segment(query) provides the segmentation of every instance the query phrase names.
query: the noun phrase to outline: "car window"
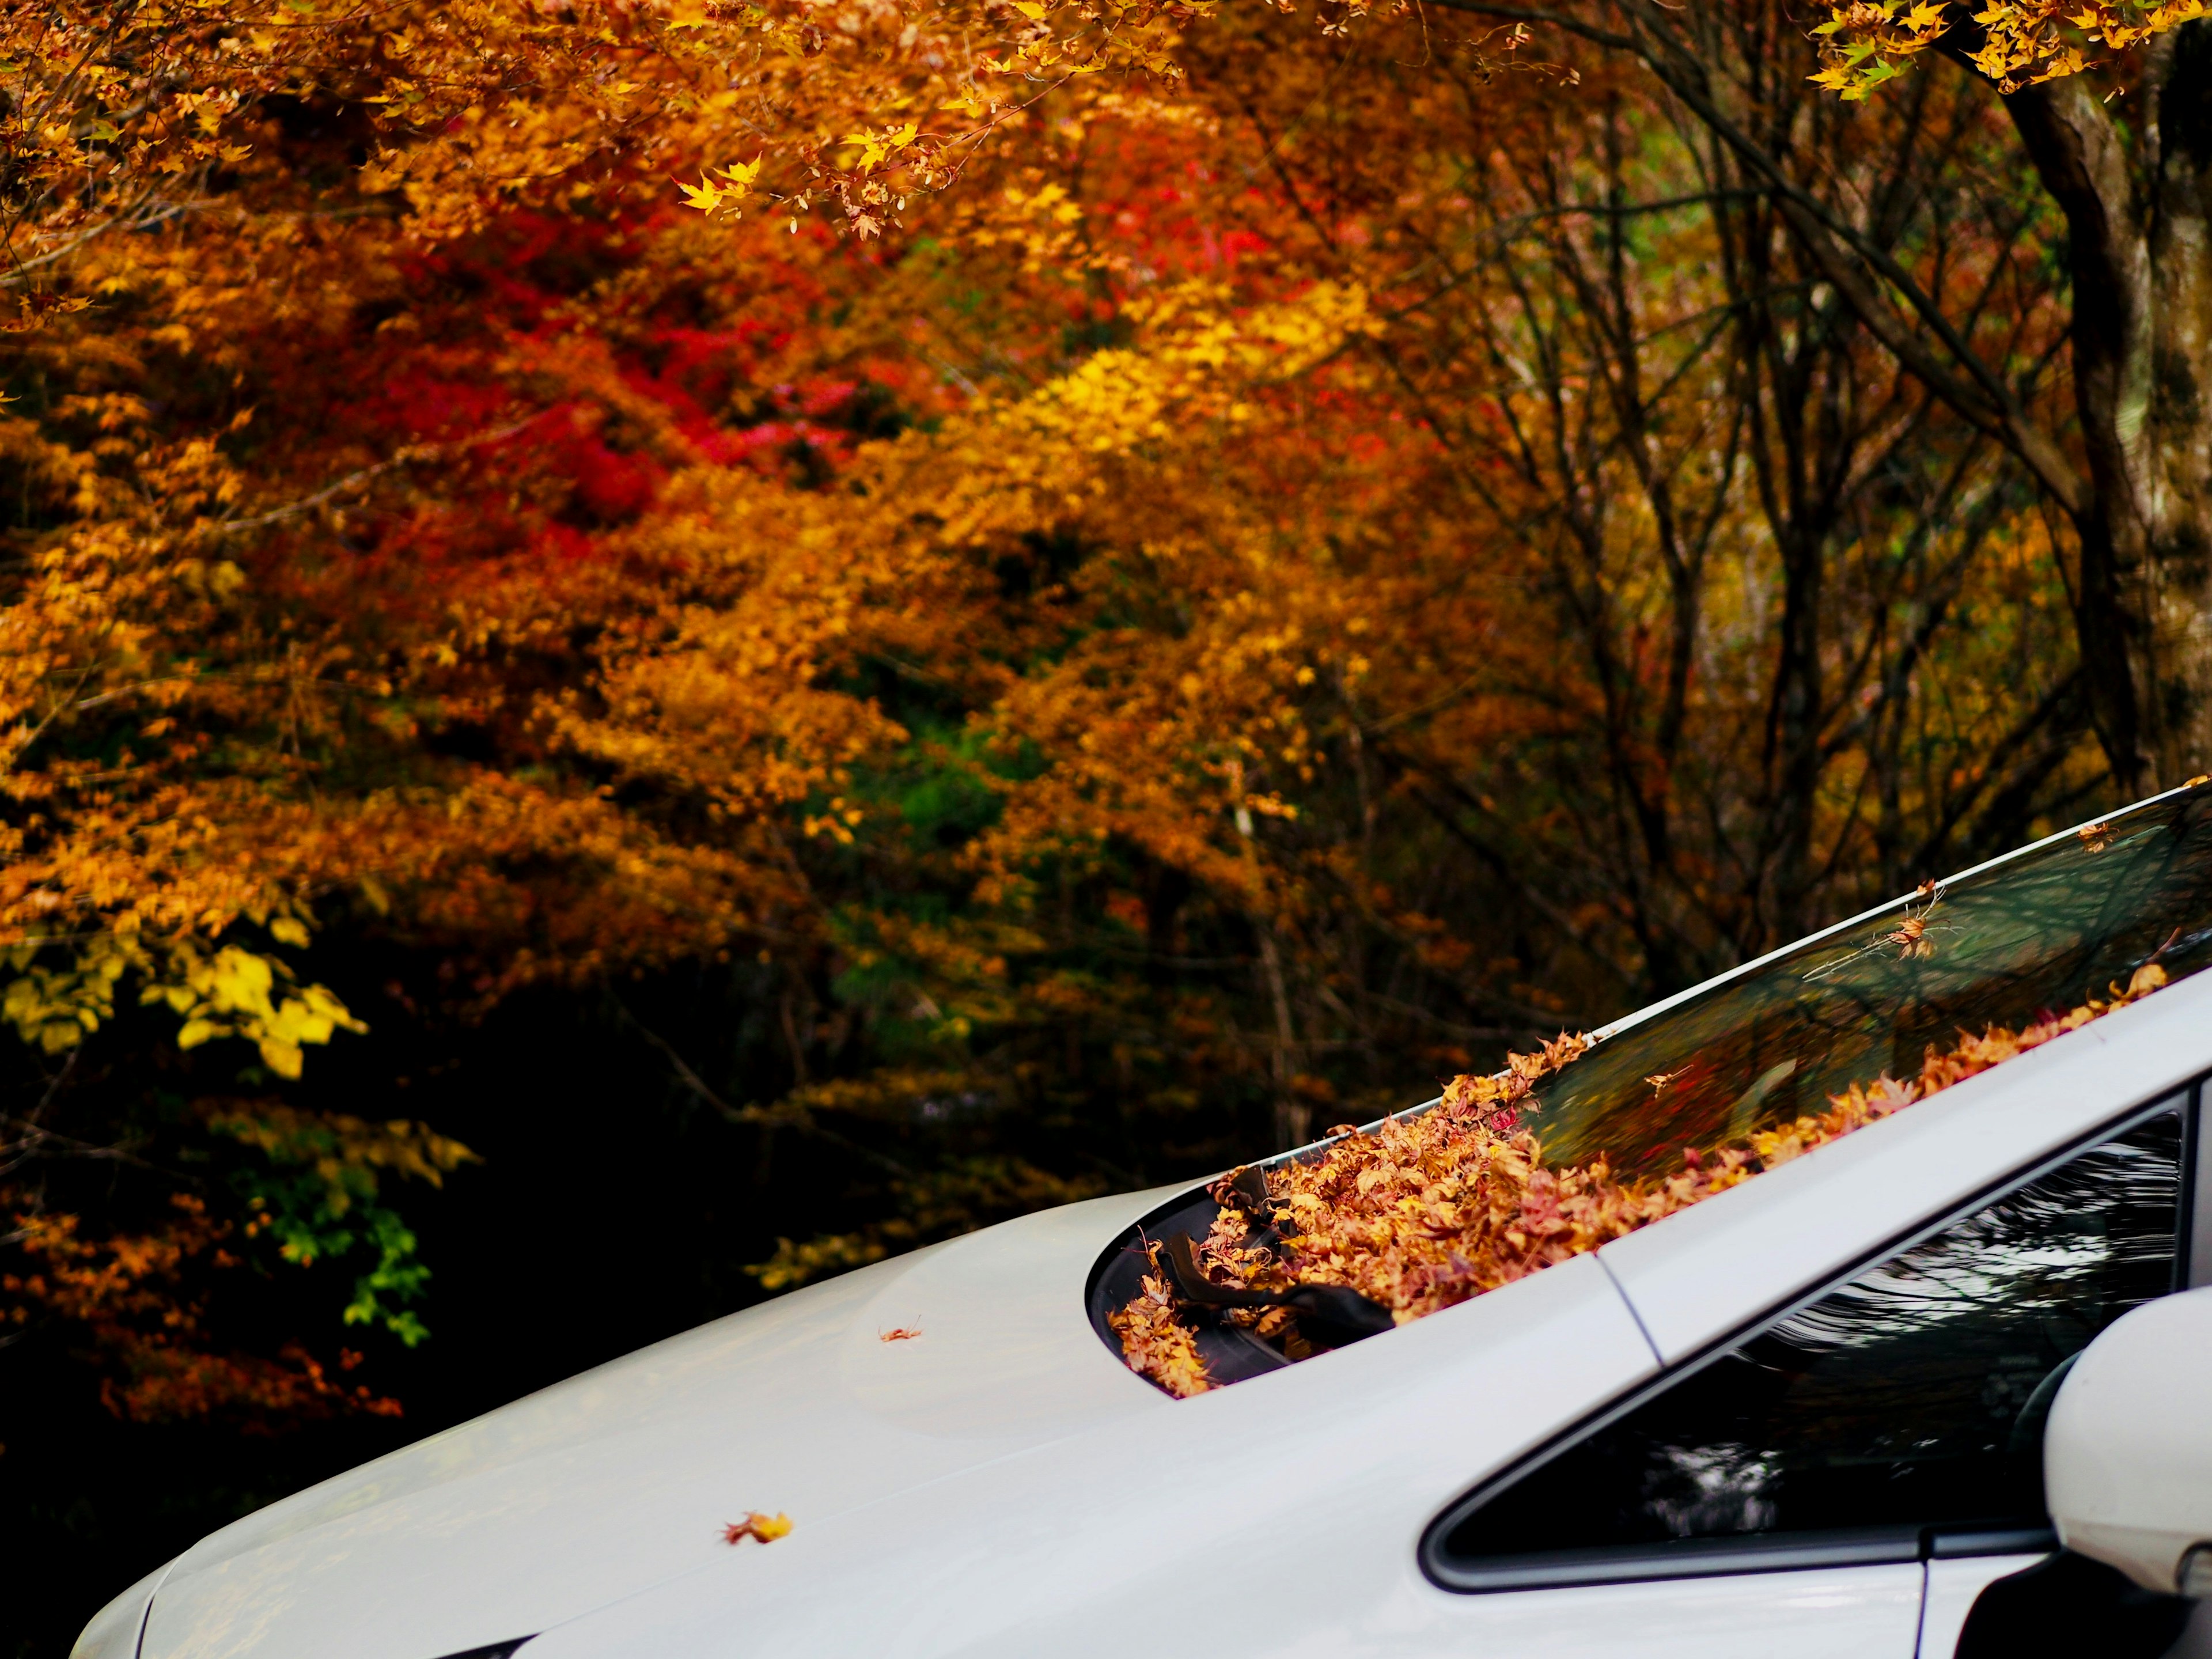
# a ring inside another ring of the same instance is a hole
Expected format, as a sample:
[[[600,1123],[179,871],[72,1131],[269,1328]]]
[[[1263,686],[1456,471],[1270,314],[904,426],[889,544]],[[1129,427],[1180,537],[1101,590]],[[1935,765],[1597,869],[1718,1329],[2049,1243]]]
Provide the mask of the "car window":
[[[1432,1540],[1431,1568],[1459,1589],[1586,1582],[1838,1560],[1910,1559],[1923,1553],[1970,1553],[1978,1534],[1994,1549],[2042,1527],[2041,1426],[2066,1365],[2107,1325],[2133,1307],[2175,1288],[2182,1179],[2183,1112],[2172,1106],[1990,1202],[1731,1346],[1445,1522]]]

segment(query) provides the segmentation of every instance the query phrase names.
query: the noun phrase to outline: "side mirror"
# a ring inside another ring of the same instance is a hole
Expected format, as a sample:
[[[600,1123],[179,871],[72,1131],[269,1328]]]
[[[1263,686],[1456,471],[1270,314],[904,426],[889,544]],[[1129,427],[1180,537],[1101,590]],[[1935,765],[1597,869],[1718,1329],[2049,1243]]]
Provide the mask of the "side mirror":
[[[2052,1404],[2045,1434],[2045,1500],[2062,1542],[2072,1552],[2108,1564],[2144,1589],[2212,1599],[2212,1287],[2160,1298],[2129,1312],[2098,1337],[2071,1367]]]

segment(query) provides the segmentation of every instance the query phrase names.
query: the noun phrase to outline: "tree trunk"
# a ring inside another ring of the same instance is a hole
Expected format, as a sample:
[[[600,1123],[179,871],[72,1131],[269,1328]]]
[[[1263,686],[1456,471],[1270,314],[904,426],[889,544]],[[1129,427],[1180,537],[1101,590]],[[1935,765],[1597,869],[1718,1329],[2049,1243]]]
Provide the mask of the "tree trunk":
[[[2091,487],[2075,511],[2081,552],[2076,611],[2095,720],[2119,782],[2132,793],[2212,770],[2212,24],[2197,21],[2160,38],[2147,49],[2141,86],[2142,132],[2131,145],[2085,77],[2071,76],[2014,93],[2007,104],[2044,183],[2067,216],[2074,304],[2072,347],[2076,397]]]

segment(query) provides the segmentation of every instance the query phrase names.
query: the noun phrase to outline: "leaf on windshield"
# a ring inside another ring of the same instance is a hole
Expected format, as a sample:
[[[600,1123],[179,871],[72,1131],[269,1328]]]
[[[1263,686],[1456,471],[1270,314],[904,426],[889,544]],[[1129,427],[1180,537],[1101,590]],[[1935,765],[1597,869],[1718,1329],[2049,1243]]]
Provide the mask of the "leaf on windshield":
[[[1210,1188],[1223,1209],[1195,1255],[1206,1279],[1226,1288],[1277,1291],[1296,1285],[1347,1287],[1388,1309],[1403,1324],[1620,1237],[2149,995],[2169,982],[2165,969],[2150,962],[2110,996],[2017,1030],[1992,1026],[1978,1036],[1963,1031],[1948,1050],[1929,1046],[1918,1075],[1901,1081],[1885,1073],[1830,1097],[1826,1110],[1753,1131],[1757,1104],[1796,1067],[1789,1061],[1765,1073],[1733,1112],[1729,1141],[1710,1149],[1684,1148],[1680,1172],[1662,1178],[1617,1179],[1603,1155],[1577,1165],[1547,1166],[1537,1134],[1520,1126],[1519,1108],[1534,1083],[1589,1051],[1588,1038],[1565,1036],[1487,1078],[1456,1078],[1433,1109],[1345,1134],[1310,1156],[1259,1171],[1240,1169]],[[1195,1343],[1199,1322],[1216,1318],[1281,1340],[1286,1358],[1304,1358],[1307,1343],[1285,1310],[1206,1312],[1181,1304],[1153,1246],[1141,1294],[1108,1317],[1132,1367],[1179,1398],[1212,1388]]]

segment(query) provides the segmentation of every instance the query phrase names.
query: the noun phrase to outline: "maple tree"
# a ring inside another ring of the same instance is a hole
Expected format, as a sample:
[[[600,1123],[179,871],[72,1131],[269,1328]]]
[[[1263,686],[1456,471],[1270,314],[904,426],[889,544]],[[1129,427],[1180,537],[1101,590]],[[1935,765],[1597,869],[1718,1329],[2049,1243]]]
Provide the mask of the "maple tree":
[[[1379,214],[1375,256],[1352,252],[1285,178],[1267,192],[1182,188],[1172,217],[1112,244],[1098,220],[1179,170],[1154,105],[1078,101],[935,211],[960,262],[883,264],[738,210],[774,169],[669,197],[665,162],[726,153],[742,118],[803,182],[830,165],[805,111],[882,109],[980,82],[923,42],[887,78],[874,46],[826,44],[800,73],[761,41],[805,17],[511,16],[495,8],[428,14],[173,17],[126,9],[54,13],[15,106],[27,165],[15,226],[26,316],[16,426],[36,603],[15,606],[21,841],[9,866],[17,1029],[58,1056],[115,1020],[118,993],[175,1013],[185,1048],[244,1036],[278,1079],[359,1018],[287,964],[333,896],[368,925],[447,953],[462,1001],[728,952],[787,958],[787,1028],[812,1030],[839,970],[915,1003],[909,1060],[817,1079],[798,1035],[781,1100],[717,1108],[764,1122],[892,1110],[938,1093],[1019,1100],[1047,1034],[1125,1029],[1140,986],[1087,965],[1130,880],[1155,945],[1197,924],[1255,942],[1270,1039],[1185,1032],[1156,1050],[1266,1068],[1278,1135],[1295,1139],[1335,1088],[1305,1057],[1376,949],[1467,983],[1450,927],[1373,866],[1374,815],[1401,777],[1417,811],[1462,837],[1469,787],[1429,757],[1490,750],[1518,724],[1529,754],[1581,725],[1514,714],[1475,684],[1437,697],[1436,671],[1505,618],[1466,592],[1465,514],[1511,523],[1539,592],[1577,537],[1591,679],[1566,693],[1607,714],[1607,769],[1633,775],[1648,714],[1621,702],[1607,517],[1565,526],[1532,507],[1638,489],[1674,516],[1606,435],[1559,477],[1526,423],[1560,421],[1593,308],[1575,235],[1534,246],[1551,289],[1468,288],[1484,238],[1449,177],[1409,198],[1392,167],[1335,176],[1332,220]],[[916,377],[913,321],[952,283],[985,283],[1047,340],[1071,307],[1127,342],[996,377]],[[771,1285],[876,1254],[992,1203],[1025,1205],[1086,1188],[993,1158],[896,1183],[902,1212],[865,1234],[794,1244],[763,1271]],[[1322,64],[1265,22],[1203,66],[1250,143],[1311,90]],[[838,199],[859,230],[910,165],[921,191],[1003,109],[977,93],[954,136],[844,153]],[[1465,42],[1423,118],[1455,104],[1466,141],[1559,152],[1540,100],[1491,93],[1480,46]],[[1620,914],[1592,954],[1664,981],[1671,934],[1721,902],[1708,884],[1663,868],[1684,890],[1672,917]],[[1683,654],[1704,598],[1678,569],[1660,763],[1691,722]],[[920,846],[901,773],[969,794],[954,848]],[[1796,921],[1807,898],[1760,876],[1723,953]],[[1549,394],[1497,403],[1493,361],[1526,341],[1548,365]],[[860,387],[889,388],[936,425],[868,444]],[[196,1121],[281,1166],[314,1161],[210,1106]],[[1423,332],[1498,317],[1522,337],[1456,355]],[[931,688],[921,726],[855,678],[885,669]],[[786,324],[834,286],[864,317],[811,337]],[[1808,799],[1804,717],[1768,787],[1779,801]],[[1732,465],[1705,482],[1709,540],[1746,502]],[[921,903],[851,889],[870,858],[902,868]],[[417,1170],[333,1128],[341,1170]],[[1405,277],[1446,234],[1446,310]],[[1346,786],[1370,800],[1356,836],[1327,824]],[[1040,896],[1055,882],[1093,895],[1048,927]],[[1662,442],[1656,410],[1628,398],[1613,418]],[[1201,224],[1231,227],[1237,250],[1183,251]],[[1623,184],[1617,143],[1569,149]],[[580,260],[564,292],[514,272]],[[1234,1021],[1232,1003],[1198,991],[1189,1018]],[[1379,82],[1348,116],[1394,119]],[[1495,410],[1478,435],[1435,411]],[[1492,647],[1503,677],[1552,675]],[[697,93],[708,63],[743,95]]]
[[[592,1107],[617,1139],[696,1113],[751,1205],[726,1250],[750,1290],[777,1290],[1022,1209],[1222,1165],[1401,1105],[1503,1045],[1649,999],[2168,771],[2179,726],[2117,739],[2114,684],[2148,684],[2131,599],[2015,433],[1865,300],[1812,226],[1845,215],[2066,455],[2083,290],[2045,257],[2055,221],[2007,104],[1941,65],[1856,100],[1801,90],[1835,51],[1750,8],[1705,12],[1771,170],[1679,118],[1686,94],[1636,63],[1415,12],[1096,4],[276,6],[173,3],[21,8],[5,21],[7,605],[1,1004],[18,1043],[0,1147],[0,1299],[21,1355],[67,1352],[121,1417],[258,1425],[389,1410],[394,1358],[441,1323],[416,1238],[439,1186],[497,1180],[483,1123],[530,1128],[546,1103],[500,1097],[457,1133],[424,1082],[518,1006],[538,1048],[599,1032],[652,1078],[640,1101]],[[600,1212],[580,1231],[614,1254],[650,1206]]]

